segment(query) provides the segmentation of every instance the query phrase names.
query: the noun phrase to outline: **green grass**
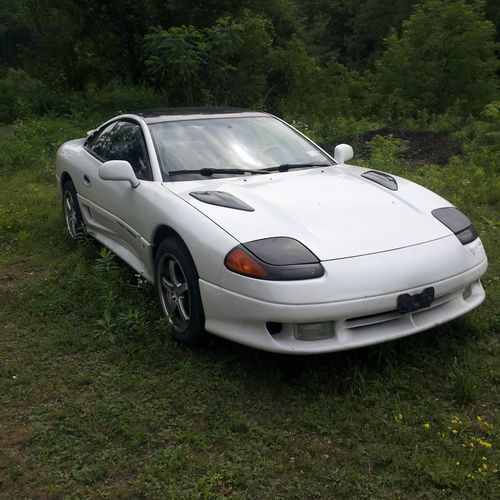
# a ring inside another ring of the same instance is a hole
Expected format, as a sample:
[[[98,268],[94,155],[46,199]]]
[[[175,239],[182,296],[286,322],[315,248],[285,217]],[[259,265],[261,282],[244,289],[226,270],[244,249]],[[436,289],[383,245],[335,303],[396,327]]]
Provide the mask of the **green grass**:
[[[499,309],[498,202],[494,189],[496,176],[462,158],[442,169],[431,167],[410,171],[398,165],[389,150],[385,160],[395,169],[427,185],[463,208],[479,229],[490,259],[490,268],[484,280],[488,300],[471,315],[430,331],[399,341],[354,351],[315,357],[285,357],[256,351],[215,338],[203,350],[189,350],[173,342],[158,314],[151,287],[141,284],[130,269],[90,240],[76,246],[66,235],[50,162],[56,136],[71,137],[69,124],[52,134],[48,121],[46,139],[29,150],[22,127],[15,131],[18,142],[2,160],[4,168],[0,185],[0,497],[118,497],[215,498],[229,495],[238,498],[475,498],[494,498],[498,492],[499,400],[500,367],[498,353]]]

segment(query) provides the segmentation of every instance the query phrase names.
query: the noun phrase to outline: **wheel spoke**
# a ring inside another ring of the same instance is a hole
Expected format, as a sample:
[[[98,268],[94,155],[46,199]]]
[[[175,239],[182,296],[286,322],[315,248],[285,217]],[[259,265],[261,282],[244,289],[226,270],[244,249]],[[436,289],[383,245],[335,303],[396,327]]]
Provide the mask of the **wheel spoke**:
[[[169,262],[169,273],[171,281],[175,288],[178,284],[179,283],[177,279],[175,268],[176,263],[174,259],[171,259]]]
[[[168,281],[167,277],[164,275],[163,277],[162,275],[161,281],[162,285],[170,292],[172,293],[173,289],[173,285],[172,283]]]
[[[184,302],[184,298],[180,298],[177,303],[178,305],[178,309],[181,316],[184,321],[189,321],[189,315],[186,311]]]
[[[187,283],[181,283],[177,286],[176,291],[178,297],[179,297],[183,295],[187,290]]]

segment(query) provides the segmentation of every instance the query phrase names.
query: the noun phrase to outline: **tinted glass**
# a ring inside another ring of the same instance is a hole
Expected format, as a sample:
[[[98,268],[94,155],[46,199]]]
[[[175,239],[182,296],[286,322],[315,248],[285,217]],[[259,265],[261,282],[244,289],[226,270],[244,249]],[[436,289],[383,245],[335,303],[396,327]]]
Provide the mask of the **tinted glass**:
[[[112,123],[101,131],[97,131],[88,138],[85,144],[86,147],[90,149],[101,159],[106,160],[109,153],[109,149],[111,141],[111,130],[115,127],[116,123]]]
[[[215,168],[234,168],[257,169],[276,166],[283,163],[296,163],[319,162],[331,165],[331,160],[311,143],[282,122],[272,117],[229,117],[225,118],[201,119],[158,123],[149,125],[157,150],[164,178],[168,180],[168,171],[188,169]]]
[[[100,133],[90,136],[85,143],[85,146],[91,150],[97,157],[103,161],[114,160],[125,160],[130,163],[138,179],[145,180],[152,180],[152,174],[147,150],[141,128],[138,124],[122,121],[110,124]]]
[[[138,124],[123,121],[117,123],[110,133],[109,147],[104,158],[106,160],[125,160],[130,163],[138,179],[148,180],[152,180],[152,177],[149,159],[141,128]]]

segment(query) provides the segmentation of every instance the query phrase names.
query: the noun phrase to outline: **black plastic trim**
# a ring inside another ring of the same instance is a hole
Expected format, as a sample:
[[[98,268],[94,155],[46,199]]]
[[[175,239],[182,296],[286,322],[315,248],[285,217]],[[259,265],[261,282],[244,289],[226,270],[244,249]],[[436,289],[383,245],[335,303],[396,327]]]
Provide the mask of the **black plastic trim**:
[[[397,181],[390,175],[385,173],[373,170],[365,171],[361,176],[393,191],[398,191],[398,186]]]
[[[198,191],[189,193],[191,196],[200,201],[208,204],[239,210],[251,212],[255,211],[255,209],[232,194],[222,191]]]

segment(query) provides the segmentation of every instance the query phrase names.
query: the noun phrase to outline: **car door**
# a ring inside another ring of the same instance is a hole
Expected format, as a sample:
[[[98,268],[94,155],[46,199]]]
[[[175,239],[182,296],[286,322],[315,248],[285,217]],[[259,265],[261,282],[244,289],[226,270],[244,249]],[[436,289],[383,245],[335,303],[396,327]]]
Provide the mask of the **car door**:
[[[88,222],[90,228],[116,241],[140,259],[141,249],[141,232],[145,216],[144,211],[144,197],[147,197],[148,185],[153,179],[149,156],[141,127],[137,122],[130,120],[119,120],[105,127],[94,137],[90,137],[84,146],[88,152],[94,159],[84,173],[84,187],[82,194],[89,202],[86,214],[90,220]],[[99,169],[104,162],[110,160],[127,160],[131,165],[137,178],[141,181],[138,187],[132,188],[129,182],[104,180],[99,177]]]

